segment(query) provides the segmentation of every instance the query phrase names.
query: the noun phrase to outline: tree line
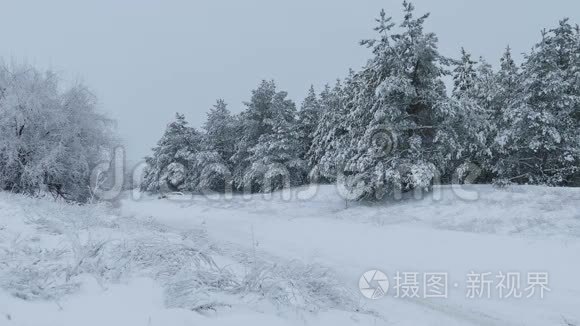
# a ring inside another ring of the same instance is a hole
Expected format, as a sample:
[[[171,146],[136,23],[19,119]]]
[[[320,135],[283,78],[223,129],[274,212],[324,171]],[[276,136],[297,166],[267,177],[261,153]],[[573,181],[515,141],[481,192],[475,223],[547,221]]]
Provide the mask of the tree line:
[[[467,175],[476,176],[475,182],[504,186],[511,184],[537,184],[553,186],[580,185],[580,28],[564,18],[553,28],[541,31],[541,38],[517,65],[508,46],[495,69],[482,58],[475,59],[463,48],[458,59],[442,56],[437,47],[438,37],[423,28],[429,15],[417,15],[412,4],[403,2],[403,19],[396,24],[383,10],[376,21],[375,38],[360,42],[372,53],[365,66],[317,92],[312,86],[299,108],[273,81],[262,81],[252,92],[241,113],[232,114],[223,100],[218,100],[208,113],[206,121],[200,131],[190,126],[181,113],[170,123],[150,156],[146,158],[147,167],[140,188],[145,191],[227,191],[264,192],[311,183],[343,182],[352,190],[354,199],[378,199],[396,192],[430,188],[433,184],[458,182]],[[98,112],[96,97],[82,84],[64,87],[55,73],[41,71],[29,66],[0,63],[0,189],[19,193],[36,194],[46,192],[75,201],[86,201],[92,199],[91,173],[108,155],[117,141],[113,136],[114,122]],[[444,80],[452,77],[453,89],[447,90]]]
[[[261,81],[240,114],[232,115],[222,99],[209,112],[202,131],[189,127],[183,115],[178,114],[146,161],[149,166],[141,189],[156,192],[163,188],[176,191],[230,190],[264,192],[311,182],[333,182],[340,178],[348,180],[358,199],[378,199],[397,191],[428,188],[436,182],[450,183],[472,170],[477,170],[477,182],[504,186],[510,184],[537,184],[555,186],[578,185],[580,160],[580,29],[564,18],[552,29],[542,31],[541,38],[519,65],[515,63],[508,45],[496,70],[482,58],[476,60],[463,48],[459,59],[445,57],[437,49],[437,35],[425,31],[424,24],[429,14],[417,16],[411,3],[403,2],[403,22],[396,23],[383,10],[377,20],[376,38],[360,42],[371,50],[372,56],[360,71],[350,71],[348,76],[318,93],[311,87],[299,111],[284,91],[278,90],[274,81]],[[447,75],[453,78],[453,89],[447,92],[444,81]]]

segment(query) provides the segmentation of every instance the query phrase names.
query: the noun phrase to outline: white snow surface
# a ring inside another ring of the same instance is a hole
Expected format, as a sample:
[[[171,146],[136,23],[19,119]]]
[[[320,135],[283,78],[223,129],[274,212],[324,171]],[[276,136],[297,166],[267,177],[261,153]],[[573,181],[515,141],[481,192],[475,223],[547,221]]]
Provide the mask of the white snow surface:
[[[580,189],[525,186],[497,189],[490,186],[474,186],[458,191],[446,186],[420,199],[410,198],[371,204],[345,202],[333,186],[320,186],[315,189],[298,188],[285,193],[217,198],[195,195],[173,195],[162,200],[152,195],[133,200],[128,193],[115,208],[104,205],[73,206],[44,199],[33,199],[5,193],[0,196],[0,325],[390,325],[580,325]],[[491,289],[491,298],[467,298],[466,275],[472,273],[521,272],[523,284],[527,272],[547,272],[550,291],[544,297],[499,299],[496,288]],[[448,298],[395,298],[394,277],[396,272],[443,272],[448,274]],[[364,298],[358,288],[359,279],[365,271],[379,269],[389,276],[391,287],[385,297],[374,301]]]

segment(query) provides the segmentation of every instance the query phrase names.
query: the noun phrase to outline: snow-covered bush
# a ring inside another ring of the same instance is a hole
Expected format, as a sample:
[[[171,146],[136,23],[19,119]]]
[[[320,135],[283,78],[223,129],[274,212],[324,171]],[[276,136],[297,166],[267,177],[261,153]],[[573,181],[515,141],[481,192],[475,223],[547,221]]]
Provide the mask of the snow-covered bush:
[[[299,261],[292,261],[284,264],[279,264],[264,262],[256,262],[242,280],[240,290],[244,292],[255,293],[267,298],[282,306],[289,306],[296,307],[310,311],[316,311],[321,308],[334,307],[353,311],[357,306],[355,294],[339,282],[339,278],[328,269],[318,265],[306,264]]]

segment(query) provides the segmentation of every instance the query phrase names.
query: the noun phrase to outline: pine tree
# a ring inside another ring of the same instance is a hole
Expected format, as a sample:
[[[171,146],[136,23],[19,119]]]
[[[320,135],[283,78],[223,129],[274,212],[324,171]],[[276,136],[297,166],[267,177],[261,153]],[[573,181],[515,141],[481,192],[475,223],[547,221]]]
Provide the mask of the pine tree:
[[[235,163],[234,170],[234,184],[236,188],[243,189],[244,186],[245,174],[251,165],[249,158],[251,154],[250,149],[257,144],[261,135],[271,133],[271,128],[269,125],[272,115],[271,103],[276,93],[276,87],[273,81],[267,81],[263,80],[256,90],[252,90],[252,96],[249,102],[244,103],[248,108],[239,115],[237,127],[239,138],[236,144],[234,154],[231,161]]]
[[[497,74],[498,78],[498,84],[502,87],[502,92],[507,93],[514,91],[516,87],[519,75],[519,70],[512,57],[511,49],[508,45],[505,51],[500,60],[500,69]]]
[[[317,126],[313,135],[312,145],[307,154],[309,165],[313,168],[313,172],[320,182],[332,182],[336,180],[338,170],[340,165],[344,163],[344,159],[342,157],[346,151],[345,148],[348,142],[348,124],[351,122],[346,119],[347,109],[344,100],[345,89],[339,80],[332,89],[328,84],[320,94],[321,115]]]
[[[175,121],[168,125],[162,137],[153,151],[153,155],[146,158],[147,167],[141,189],[145,191],[155,192],[174,191],[197,191],[211,187],[215,180],[202,175],[203,169],[212,164],[221,162],[218,153],[205,148],[206,137],[193,128],[189,127],[184,115],[177,113]]]
[[[504,165],[511,164],[505,159],[506,155],[505,146],[509,129],[513,127],[509,118],[509,110],[522,95],[522,89],[519,84],[521,76],[519,68],[516,64],[512,57],[511,48],[507,46],[500,60],[500,67],[498,71],[495,75],[495,91],[491,107],[491,119],[494,123],[490,134],[489,147],[491,153],[491,157],[488,162],[488,178],[484,181],[494,181],[498,184],[505,182]]]
[[[298,126],[299,140],[302,147],[300,157],[301,159],[306,160],[308,151],[312,145],[314,134],[318,125],[321,114],[321,106],[317,94],[316,94],[313,86],[311,86],[307,95],[302,104],[299,114]]]
[[[209,147],[220,155],[223,163],[229,166],[232,155],[233,157],[236,138],[234,120],[224,100],[218,99],[215,105],[210,110],[207,115],[207,119],[204,125],[204,128]]]
[[[277,114],[272,118],[272,133],[265,134],[261,135],[257,144],[250,149],[251,154],[249,158],[251,165],[245,176],[245,182],[254,184],[258,187],[260,191],[266,192],[304,184],[308,170],[307,164],[301,157],[303,154],[303,144],[300,139],[300,135],[297,129],[297,122],[293,119],[288,119],[291,115]]]
[[[453,71],[453,76],[454,84],[453,95],[458,98],[465,95],[466,93],[474,87],[475,81],[477,77],[474,67],[477,62],[472,60],[470,54],[466,52],[464,48],[461,48],[461,60]]]
[[[564,185],[569,184],[573,175],[579,171],[580,149],[580,140],[578,136],[579,123],[576,117],[580,103],[580,90],[578,78],[580,48],[579,47],[580,39],[577,30],[570,25],[567,20],[562,20],[558,27],[543,33],[543,39],[525,59],[517,86],[519,95],[503,114],[508,127],[498,135],[498,147],[503,155],[496,167],[500,183],[510,182],[555,185]]]
[[[503,118],[505,113],[506,108],[510,107],[516,98],[521,95],[519,93],[520,72],[518,67],[512,58],[511,49],[508,45],[500,60],[500,67],[494,78],[493,83],[494,90],[493,94],[488,95],[493,98],[492,100],[491,107],[494,118],[493,119],[496,125],[497,133],[507,127]]]
[[[462,176],[456,174],[464,171],[462,165],[467,164],[476,166],[483,174],[477,181],[482,182],[491,180],[491,152],[490,148],[493,138],[493,127],[495,123],[493,119],[492,108],[496,90],[495,83],[495,74],[490,66],[483,58],[479,58],[479,64],[471,59],[470,54],[462,48],[461,53],[462,58],[457,63],[453,72],[454,86],[452,103],[454,108],[451,116],[447,119],[445,128],[447,134],[453,134],[453,137],[447,137],[446,142],[449,146],[448,150],[452,157],[450,164],[445,172],[445,179]]]
[[[162,137],[155,148],[153,148],[153,155],[145,158],[148,167],[141,188],[147,191],[158,192],[165,186],[172,190],[183,190],[183,186],[186,178],[189,154],[197,149],[198,144],[194,143],[196,134],[193,129],[189,127],[184,115],[176,113],[175,121],[168,125]]]
[[[372,48],[375,57],[371,59],[363,70],[355,76],[354,84],[356,90],[353,95],[349,95],[347,101],[353,109],[348,113],[350,146],[352,152],[348,153],[344,172],[356,176],[357,198],[380,198],[387,192],[391,193],[398,190],[427,189],[438,174],[438,168],[445,166],[449,159],[443,149],[442,136],[438,129],[450,108],[441,77],[449,73],[445,68],[451,61],[438,53],[436,35],[423,32],[423,25],[429,14],[415,18],[413,5],[404,1],[404,20],[400,26],[401,32],[390,34],[394,25],[382,10],[376,30],[379,34],[379,39],[362,41],[362,44]]]
[[[234,183],[238,189],[242,189],[254,191],[269,191],[280,188],[284,183],[277,178],[278,182],[272,180],[273,175],[282,171],[288,175],[292,185],[300,184],[304,178],[305,170],[300,158],[301,151],[296,122],[297,114],[295,104],[287,98],[287,93],[282,91],[278,92],[274,81],[262,81],[258,88],[252,92],[252,99],[246,103],[247,109],[241,113],[239,120],[241,139],[236,145],[236,150],[232,159],[236,164],[234,172]],[[271,180],[274,184],[270,184]]]

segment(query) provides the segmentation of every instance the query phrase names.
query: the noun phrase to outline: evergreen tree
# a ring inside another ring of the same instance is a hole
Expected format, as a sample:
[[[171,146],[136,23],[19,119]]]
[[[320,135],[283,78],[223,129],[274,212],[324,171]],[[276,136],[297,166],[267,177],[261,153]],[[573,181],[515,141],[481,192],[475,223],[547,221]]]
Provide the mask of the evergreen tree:
[[[292,186],[302,185],[305,181],[308,170],[307,164],[301,157],[303,154],[303,143],[301,143],[300,135],[296,127],[297,122],[293,119],[289,119],[292,115],[280,114],[276,114],[272,120],[272,133],[265,134],[261,135],[257,144],[250,149],[251,154],[249,158],[251,165],[245,176],[245,182],[256,185],[260,191],[267,192]],[[286,107],[287,110],[292,107]]]
[[[479,64],[471,59],[471,55],[462,48],[461,53],[462,57],[453,72],[454,83],[453,100],[453,113],[446,122],[446,131],[455,135],[446,139],[451,146],[452,159],[445,173],[447,179],[453,177],[453,173],[464,172],[463,164],[475,165],[484,175],[479,178],[478,182],[484,182],[491,179],[491,155],[490,146],[492,142],[494,123],[491,109],[495,95],[495,74],[489,64],[481,57]]]
[[[313,169],[320,182],[339,180],[349,187],[351,199],[378,199],[387,194],[416,189],[429,189],[434,182],[449,181],[453,173],[465,171],[462,164],[476,165],[484,172],[478,182],[508,182],[571,185],[574,177],[580,178],[580,29],[563,20],[557,28],[543,33],[543,39],[525,59],[521,67],[516,66],[508,46],[501,59],[497,73],[482,57],[476,61],[462,47],[460,60],[450,60],[438,52],[436,35],[423,31],[428,14],[416,17],[413,5],[403,1],[404,19],[398,27],[382,10],[376,29],[378,38],[360,42],[371,49],[373,56],[359,72],[351,71],[346,79],[332,87],[326,86],[318,97],[312,86],[298,111],[285,92],[277,91],[274,81],[264,81],[255,89],[245,111],[233,117],[220,99],[208,114],[203,134],[189,127],[181,115],[171,124],[147,161],[150,166],[142,188],[156,191],[165,186],[174,190],[222,189],[232,184],[226,172],[233,170],[233,185],[238,189],[269,191],[304,183],[309,169]],[[452,97],[447,96],[442,78],[451,73],[446,69],[454,63]],[[204,173],[207,167],[218,164],[224,171],[208,175]]]
[[[501,179],[498,179],[498,171],[504,169],[503,166],[508,161],[504,161],[505,155],[505,150],[503,147],[505,143],[506,131],[512,128],[511,123],[508,118],[508,111],[514,104],[517,99],[522,96],[521,91],[523,90],[519,86],[521,75],[518,67],[512,57],[511,49],[508,45],[500,60],[500,67],[498,71],[495,75],[494,85],[495,89],[491,106],[491,113],[493,123],[492,128],[488,142],[491,153],[487,168],[488,176],[483,181],[490,182],[496,179],[499,184]]]
[[[321,115],[316,130],[314,131],[312,144],[307,155],[308,161],[310,165],[314,169],[313,173],[323,182],[331,182],[336,180],[338,167],[345,162],[341,158],[342,154],[346,152],[345,148],[348,142],[348,124],[350,123],[346,118],[347,108],[344,101],[344,88],[339,80],[332,89],[328,84],[320,94]]]
[[[224,100],[218,99],[215,105],[210,110],[207,115],[207,119],[204,125],[204,128],[209,148],[216,151],[220,156],[223,163],[229,166],[232,155],[233,157],[236,138],[235,129],[235,121],[227,107],[227,105]]]
[[[190,128],[183,114],[176,113],[175,121],[168,125],[162,137],[155,148],[153,148],[153,155],[145,158],[148,167],[142,185],[143,190],[155,192],[160,191],[162,187],[166,186],[172,190],[183,190],[187,171],[186,171],[189,154],[197,148],[198,144],[194,143],[196,134],[193,128]]]
[[[491,107],[496,129],[496,136],[502,130],[509,127],[504,118],[506,111],[514,102],[517,97],[522,94],[518,93],[522,90],[519,86],[520,78],[520,72],[518,67],[512,58],[511,49],[508,45],[500,59],[500,66],[499,71],[495,74],[495,78],[493,81],[493,85],[495,89],[493,96]]]
[[[210,164],[219,162],[219,156],[216,152],[208,151],[204,146],[206,138],[200,133],[193,128],[189,127],[184,115],[177,113],[176,120],[168,125],[162,137],[155,148],[153,148],[153,155],[146,158],[147,167],[141,188],[145,191],[157,192],[164,191],[198,191],[209,186],[212,182],[205,178],[201,180],[200,175],[204,168]]]
[[[461,60],[453,71],[453,76],[454,84],[453,95],[456,97],[460,97],[465,94],[474,87],[475,81],[477,77],[474,67],[477,62],[472,60],[470,54],[466,52],[464,48],[461,48]]]
[[[287,98],[287,93],[282,91],[278,92],[274,81],[262,81],[258,88],[252,92],[252,99],[246,103],[247,108],[240,116],[239,124],[241,133],[241,138],[237,145],[232,160],[237,163],[234,172],[234,183],[238,189],[249,189],[253,191],[270,191],[281,187],[285,183],[277,179],[280,182],[272,181],[275,173],[282,173],[289,177],[292,185],[300,184],[305,172],[304,164],[300,163],[301,146],[299,142],[299,135],[297,131],[296,120],[297,114],[295,104]],[[277,184],[271,186],[270,181]]]
[[[371,47],[375,56],[360,73],[356,74],[354,83],[356,91],[348,100],[353,108],[349,113],[348,119],[351,124],[349,134],[351,151],[346,161],[345,172],[356,176],[358,186],[356,198],[380,198],[387,192],[418,188],[427,189],[438,174],[438,168],[444,167],[449,159],[442,139],[448,135],[437,130],[451,109],[441,77],[449,73],[445,68],[451,61],[438,53],[436,35],[423,32],[423,25],[429,14],[415,18],[413,5],[404,1],[404,19],[399,33],[390,34],[394,25],[383,10],[378,20],[379,24],[375,29],[381,38],[365,41],[361,44]]]
[[[580,105],[580,90],[578,73],[580,50],[579,45],[580,41],[578,31],[569,24],[567,20],[562,20],[558,27],[547,32],[543,32],[543,39],[525,59],[517,86],[519,95],[509,106],[503,115],[507,126],[498,136],[498,147],[502,156],[495,168],[501,183],[509,182],[560,185],[568,185],[573,175],[578,172],[580,164],[580,140],[578,136],[579,125],[577,116]]]
[[[503,97],[504,96],[515,91],[519,76],[519,70],[512,57],[511,49],[508,45],[505,51],[500,60],[500,68],[497,75],[497,81],[502,93],[504,93]]]
[[[312,145],[314,134],[318,125],[321,114],[321,106],[317,94],[316,94],[313,86],[311,86],[307,95],[302,104],[299,114],[298,126],[299,140],[302,148],[301,151],[300,158],[306,160],[308,151]]]
[[[256,90],[252,90],[252,96],[249,102],[244,103],[248,108],[239,115],[237,127],[239,141],[236,144],[234,154],[231,161],[235,163],[234,170],[234,184],[236,188],[243,189],[244,186],[245,174],[251,165],[250,156],[251,154],[250,149],[257,144],[261,135],[271,133],[272,131],[269,122],[271,119],[273,110],[271,106],[272,101],[276,93],[276,87],[273,81],[267,81],[263,80]]]

